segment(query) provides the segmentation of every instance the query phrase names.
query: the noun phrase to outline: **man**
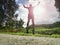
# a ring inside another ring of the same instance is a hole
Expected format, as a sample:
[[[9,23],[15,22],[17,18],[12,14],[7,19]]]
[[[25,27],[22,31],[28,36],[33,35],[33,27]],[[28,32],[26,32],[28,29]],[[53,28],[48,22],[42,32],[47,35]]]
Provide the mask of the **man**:
[[[29,4],[29,7],[27,7],[24,5],[23,4],[24,8],[27,8],[29,12],[28,15],[28,17],[27,28],[26,27],[27,31],[26,33],[28,33],[28,31],[29,27],[28,29],[29,25],[30,19],[32,19],[32,25],[33,29],[32,32],[34,35],[34,17],[33,10],[35,6],[33,8],[32,4]],[[37,5],[41,3],[39,1],[39,3]]]

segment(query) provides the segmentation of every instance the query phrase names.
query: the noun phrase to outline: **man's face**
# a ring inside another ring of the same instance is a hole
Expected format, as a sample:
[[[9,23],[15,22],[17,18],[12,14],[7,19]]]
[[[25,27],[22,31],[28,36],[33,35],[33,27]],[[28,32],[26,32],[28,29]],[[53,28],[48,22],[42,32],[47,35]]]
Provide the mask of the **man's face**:
[[[28,5],[31,7],[32,7],[32,4]]]

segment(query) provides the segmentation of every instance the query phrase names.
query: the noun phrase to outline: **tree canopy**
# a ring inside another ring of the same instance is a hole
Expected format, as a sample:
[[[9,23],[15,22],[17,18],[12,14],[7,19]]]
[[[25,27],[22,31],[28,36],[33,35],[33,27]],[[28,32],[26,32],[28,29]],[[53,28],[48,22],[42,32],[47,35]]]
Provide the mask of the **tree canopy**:
[[[18,6],[15,1],[16,0],[0,0],[0,27],[6,22],[9,20],[13,18],[15,11],[18,7]]]
[[[54,0],[56,1],[55,5],[59,10],[60,12],[60,0]]]

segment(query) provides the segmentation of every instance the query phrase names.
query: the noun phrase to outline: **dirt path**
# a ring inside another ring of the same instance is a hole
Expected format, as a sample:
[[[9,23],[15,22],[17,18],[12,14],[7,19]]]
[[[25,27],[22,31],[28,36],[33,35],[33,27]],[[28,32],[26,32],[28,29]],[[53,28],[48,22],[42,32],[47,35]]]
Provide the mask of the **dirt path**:
[[[27,36],[22,36],[12,35],[4,34],[0,34],[0,45],[60,45],[60,38],[51,38],[39,37]]]

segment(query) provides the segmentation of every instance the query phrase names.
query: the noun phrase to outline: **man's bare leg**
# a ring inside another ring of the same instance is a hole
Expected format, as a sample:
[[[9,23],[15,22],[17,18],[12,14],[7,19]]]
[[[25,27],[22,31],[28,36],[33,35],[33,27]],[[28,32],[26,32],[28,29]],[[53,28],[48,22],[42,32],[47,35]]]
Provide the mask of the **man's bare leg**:
[[[32,29],[33,27],[32,33],[34,34],[35,33],[34,24],[34,18],[32,18]]]
[[[30,19],[28,19],[26,31],[26,33],[30,33],[28,32],[29,28],[29,25]]]

